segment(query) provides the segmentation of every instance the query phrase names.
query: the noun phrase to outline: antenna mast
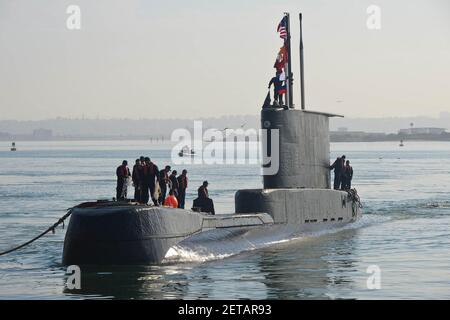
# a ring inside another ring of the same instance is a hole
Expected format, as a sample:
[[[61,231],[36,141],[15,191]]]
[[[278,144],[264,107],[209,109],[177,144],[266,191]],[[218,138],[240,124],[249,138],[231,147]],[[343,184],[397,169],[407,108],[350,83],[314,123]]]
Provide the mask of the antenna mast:
[[[303,46],[302,26],[302,13],[299,13],[300,31],[300,81],[301,101],[301,109],[305,111],[305,102],[304,83],[304,65]]]
[[[284,13],[286,18],[287,38],[285,42],[287,47],[288,55],[288,67],[286,78],[287,76],[287,106],[290,108],[294,108],[293,99],[293,75],[291,65],[291,45],[290,24],[290,17],[289,13]]]

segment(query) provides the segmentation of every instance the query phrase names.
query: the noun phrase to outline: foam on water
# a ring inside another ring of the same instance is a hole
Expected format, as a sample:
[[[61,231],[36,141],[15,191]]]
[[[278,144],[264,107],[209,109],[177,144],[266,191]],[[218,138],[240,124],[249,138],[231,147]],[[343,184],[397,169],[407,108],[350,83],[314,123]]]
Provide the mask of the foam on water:
[[[192,249],[176,245],[170,248],[167,253],[164,259],[163,263],[174,263],[197,262],[204,262],[214,260],[218,260],[226,258],[232,256],[232,254],[222,254],[206,253],[199,251],[195,251]]]
[[[427,203],[422,207],[430,209],[437,208],[450,208],[450,201],[438,201],[436,202],[431,202]]]
[[[169,249],[164,259],[164,263],[180,263],[195,262],[200,263],[215,260],[219,260],[234,256],[238,254],[277,245],[287,245],[291,242],[295,242],[307,239],[311,239],[334,233],[367,227],[379,223],[383,223],[391,220],[391,218],[382,216],[372,215],[367,215],[354,222],[339,227],[325,228],[321,230],[311,231],[300,231],[294,226],[276,226],[260,228],[244,229],[235,229],[215,230],[206,232],[198,236],[185,240]]]

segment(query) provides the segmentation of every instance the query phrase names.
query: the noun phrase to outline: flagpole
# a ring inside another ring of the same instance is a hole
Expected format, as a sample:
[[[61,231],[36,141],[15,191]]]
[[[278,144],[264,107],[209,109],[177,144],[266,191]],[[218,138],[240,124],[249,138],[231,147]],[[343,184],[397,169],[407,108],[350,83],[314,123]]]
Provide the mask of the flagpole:
[[[286,21],[286,25],[287,37],[286,41],[288,54],[288,66],[287,75],[286,75],[288,78],[286,82],[287,90],[287,106],[290,108],[294,108],[293,101],[293,76],[291,68],[291,45],[290,24],[290,17],[289,13],[285,13]]]
[[[301,109],[304,110],[305,108],[305,101],[304,82],[304,65],[303,46],[302,26],[302,13],[299,13],[300,31],[300,80],[301,100]]]

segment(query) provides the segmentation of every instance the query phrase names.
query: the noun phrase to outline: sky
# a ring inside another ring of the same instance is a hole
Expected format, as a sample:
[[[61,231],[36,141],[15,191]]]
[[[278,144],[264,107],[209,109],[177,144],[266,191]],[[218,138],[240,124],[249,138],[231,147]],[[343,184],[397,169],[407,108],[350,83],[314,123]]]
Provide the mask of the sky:
[[[343,114],[347,117],[371,117],[436,116],[443,111],[450,111],[450,0],[277,0],[225,0],[172,0],[0,0],[0,119],[37,120],[60,117],[71,118],[194,118],[229,115],[257,114],[267,93],[267,83],[274,74],[273,63],[282,42],[275,30],[284,12],[291,12],[294,83],[294,102],[299,107],[298,13],[303,12],[306,109]],[[66,25],[69,16],[66,12],[68,5],[78,5],[81,11],[81,29],[69,30]],[[367,7],[377,5],[381,11],[380,30],[372,30],[367,27]]]

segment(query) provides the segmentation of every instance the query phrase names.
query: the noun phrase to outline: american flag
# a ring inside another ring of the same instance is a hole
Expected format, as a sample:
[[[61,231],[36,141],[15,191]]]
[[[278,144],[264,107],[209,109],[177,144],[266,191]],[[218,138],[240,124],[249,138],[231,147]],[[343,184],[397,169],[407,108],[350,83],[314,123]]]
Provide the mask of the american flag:
[[[286,17],[283,17],[283,18],[279,24],[277,28],[277,32],[280,34],[280,38],[285,39],[287,39],[287,32],[286,21]]]

